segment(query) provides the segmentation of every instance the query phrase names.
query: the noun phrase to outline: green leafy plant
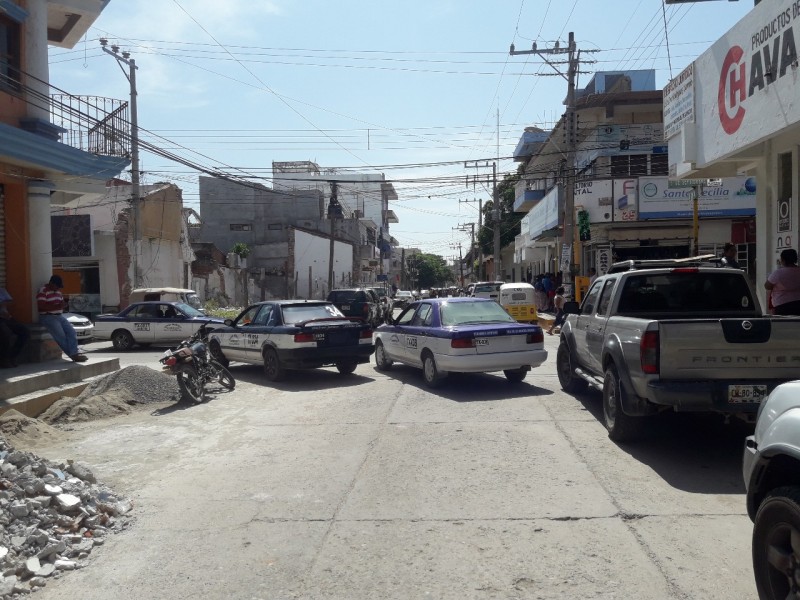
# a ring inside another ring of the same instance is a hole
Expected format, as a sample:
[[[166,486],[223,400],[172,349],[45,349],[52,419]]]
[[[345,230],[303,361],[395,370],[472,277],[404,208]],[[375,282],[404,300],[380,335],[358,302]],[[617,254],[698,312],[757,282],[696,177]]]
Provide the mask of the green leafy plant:
[[[244,259],[248,256],[250,252],[250,248],[246,243],[242,242],[238,242],[233,245],[232,252],[236,254],[240,257]]]

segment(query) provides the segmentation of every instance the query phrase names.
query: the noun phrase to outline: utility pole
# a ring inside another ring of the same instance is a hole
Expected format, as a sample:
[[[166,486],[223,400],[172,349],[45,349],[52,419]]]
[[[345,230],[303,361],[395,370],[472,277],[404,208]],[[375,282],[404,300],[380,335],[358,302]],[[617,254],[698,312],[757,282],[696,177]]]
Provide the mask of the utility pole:
[[[460,224],[454,229],[460,231],[471,231],[471,241],[470,248],[472,256],[474,262],[475,236],[475,222],[469,222],[471,223]],[[463,270],[462,272],[462,287],[463,285]],[[472,275],[474,278],[474,269]]]
[[[479,280],[485,281],[487,278],[486,269],[484,264],[482,247],[479,247],[479,253],[480,267]],[[478,226],[479,236],[483,226],[483,222],[482,199],[479,202],[479,228]],[[488,162],[481,165],[477,163],[480,161],[475,161],[475,163],[470,165],[465,161],[465,168],[488,168]],[[496,165],[493,165],[493,171],[496,169]],[[468,200],[463,200],[463,202],[471,202]],[[462,200],[458,201],[462,203]],[[494,205],[496,208],[496,203]]]
[[[492,166],[493,176],[493,209],[494,231],[494,247],[493,251],[494,255],[494,281],[500,281],[502,276],[501,245],[501,213],[500,204],[497,191],[497,163],[493,162]]]
[[[134,238],[132,262],[133,266],[133,287],[137,289],[140,285],[139,264],[139,257],[141,250],[141,214],[139,144],[137,100],[136,77],[137,67],[129,52],[124,51],[120,54],[118,45],[112,45],[110,51],[107,46],[108,40],[101,37],[100,42],[102,50],[116,59],[123,73],[128,80],[130,85],[131,133],[131,188],[132,194],[131,203],[133,211]],[[123,64],[129,67],[126,74]]]
[[[453,249],[457,248],[459,251],[459,270],[460,276],[459,283],[459,287],[463,287],[464,281],[463,266],[462,243],[457,243],[459,244],[454,244],[450,245],[450,248]]]
[[[328,207],[328,217],[330,221],[330,236],[329,259],[328,284],[328,293],[334,288],[335,281],[334,272],[335,219],[340,218],[343,214],[341,206],[338,199],[337,181],[330,181],[331,191],[331,195]]]
[[[512,43],[510,50],[510,56],[519,55],[536,54],[555,70],[556,74],[564,78],[568,84],[568,89],[564,119],[564,126],[566,134],[566,161],[564,225],[563,234],[564,248],[568,253],[566,257],[562,257],[562,265],[565,265],[562,282],[567,296],[573,296],[573,251],[575,236],[574,209],[574,197],[576,173],[576,159],[577,137],[575,97],[576,79],[579,72],[580,58],[581,51],[577,51],[573,32],[569,32],[568,48],[560,48],[558,42],[550,49],[538,49],[535,41],[530,51],[517,51]],[[563,74],[555,64],[562,64],[551,62],[547,56],[556,54],[567,54],[567,75]],[[592,53],[597,50],[587,50]]]

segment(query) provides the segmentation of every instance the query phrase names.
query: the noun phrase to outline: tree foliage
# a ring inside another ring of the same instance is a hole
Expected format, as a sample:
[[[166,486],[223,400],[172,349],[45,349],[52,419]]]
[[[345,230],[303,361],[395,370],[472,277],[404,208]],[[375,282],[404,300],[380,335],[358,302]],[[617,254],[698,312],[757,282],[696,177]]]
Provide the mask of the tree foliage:
[[[412,285],[418,289],[429,289],[432,287],[442,287],[454,282],[455,278],[452,270],[449,268],[445,259],[438,255],[421,253],[412,256],[407,259]]]
[[[498,195],[500,202],[501,215],[500,220],[500,238],[501,248],[513,242],[515,238],[520,232],[520,223],[525,213],[515,213],[513,209],[515,198],[515,184],[521,180],[521,169],[515,173],[506,175],[498,185]],[[477,236],[479,245],[484,255],[492,255],[494,251],[494,229],[493,200],[483,204],[483,226]]]

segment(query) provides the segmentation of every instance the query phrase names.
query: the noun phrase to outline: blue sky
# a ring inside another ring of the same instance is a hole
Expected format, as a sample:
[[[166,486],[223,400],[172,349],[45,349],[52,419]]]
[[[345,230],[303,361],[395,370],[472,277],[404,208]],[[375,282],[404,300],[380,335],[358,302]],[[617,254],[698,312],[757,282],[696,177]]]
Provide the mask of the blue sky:
[[[313,160],[322,167],[382,173],[395,182],[399,197],[391,206],[401,221],[390,229],[402,245],[450,257],[458,254],[455,244],[468,245],[469,235],[454,228],[477,219],[477,204],[458,201],[490,198],[485,186],[467,186],[465,162],[500,157],[499,170],[507,173],[517,167],[509,158],[525,126],[549,127],[562,114],[567,82],[553,72],[535,56],[508,56],[509,44],[523,51],[535,40],[542,49],[574,32],[580,50],[601,50],[583,56],[598,62],[581,67],[586,71],[655,68],[659,88],[677,73],[752,9],[752,0],[702,2],[665,7],[668,53],[661,0],[501,0],[494,2],[437,0],[393,2],[338,0],[112,0],[85,38],[73,50],[50,49],[51,83],[73,94],[127,99],[128,85],[115,60],[100,50],[101,36],[131,53],[137,64],[139,123],[145,139],[199,164],[244,176],[270,186],[271,161]],[[197,171],[144,152],[142,156],[143,182],[172,181],[184,189],[185,203],[197,207]],[[579,88],[586,84],[592,75],[580,75]]]

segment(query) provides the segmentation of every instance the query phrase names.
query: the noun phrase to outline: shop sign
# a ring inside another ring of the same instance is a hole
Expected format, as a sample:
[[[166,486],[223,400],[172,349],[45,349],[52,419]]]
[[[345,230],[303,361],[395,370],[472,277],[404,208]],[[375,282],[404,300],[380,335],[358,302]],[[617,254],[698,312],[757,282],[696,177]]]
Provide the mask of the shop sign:
[[[671,80],[663,90],[664,104],[663,114],[664,118],[664,138],[668,139],[676,135],[685,124],[694,122],[695,118],[694,109],[694,63],[690,63],[677,77]]]
[[[704,186],[700,188],[699,216],[703,218],[714,217],[751,216],[756,214],[756,180],[752,177],[733,177],[722,179],[722,184],[714,187]],[[670,188],[668,179],[664,177],[639,177],[638,203],[640,220],[671,218],[692,218],[695,188]]]
[[[606,274],[611,266],[612,253],[610,248],[602,248],[596,250],[596,267],[598,276]]]
[[[562,272],[566,272],[569,270],[571,262],[572,255],[572,244],[563,243],[560,263],[560,269]]]
[[[593,180],[577,182],[574,189],[574,204],[576,208],[581,207],[589,214],[590,223],[609,222],[613,219],[613,205],[612,180]]]
[[[613,185],[613,220],[616,222],[630,222],[638,220],[638,180],[634,178],[614,180]]]
[[[705,165],[777,133],[800,121],[800,104],[796,100],[796,87],[800,25],[800,3],[795,0],[778,0],[759,4],[744,18],[695,61],[695,77],[697,81],[697,103],[714,107],[697,113],[698,165]]]

